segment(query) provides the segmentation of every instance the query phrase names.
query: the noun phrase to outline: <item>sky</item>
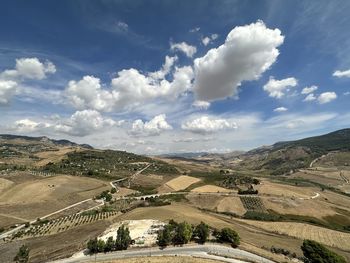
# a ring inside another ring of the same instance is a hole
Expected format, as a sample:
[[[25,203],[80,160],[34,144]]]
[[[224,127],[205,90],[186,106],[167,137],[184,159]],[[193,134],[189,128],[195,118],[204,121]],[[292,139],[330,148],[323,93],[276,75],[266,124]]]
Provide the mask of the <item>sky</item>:
[[[146,154],[193,152],[226,152],[238,150],[247,150],[281,141],[298,139],[350,127],[350,1],[299,1],[291,0],[249,1],[202,0],[154,1],[110,1],[106,0],[46,1],[5,0],[0,2],[0,133],[63,138],[79,143],[86,143],[98,148],[108,148]]]

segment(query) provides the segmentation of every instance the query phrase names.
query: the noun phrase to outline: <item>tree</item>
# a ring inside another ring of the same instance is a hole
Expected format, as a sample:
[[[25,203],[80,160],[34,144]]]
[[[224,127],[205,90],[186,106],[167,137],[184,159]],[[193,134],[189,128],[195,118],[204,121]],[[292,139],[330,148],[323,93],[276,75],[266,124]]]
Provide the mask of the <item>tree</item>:
[[[97,242],[97,248],[98,252],[104,252],[105,248],[105,241],[101,239],[100,238]]]
[[[209,236],[209,226],[203,222],[200,223],[200,224],[196,226],[194,233],[194,235],[198,238],[198,242],[204,244],[207,240]]]
[[[126,250],[130,244],[131,243],[131,239],[130,235],[129,228],[128,228],[123,225],[122,226],[118,228],[117,232],[116,245],[116,249],[119,250]]]
[[[110,192],[113,194],[117,192],[116,188],[113,187]]]
[[[98,252],[98,241],[96,237],[95,239],[93,239],[89,240],[87,244],[87,248],[89,249],[90,253],[92,253],[93,254]]]
[[[345,259],[341,256],[331,251],[321,244],[315,241],[309,240],[304,240],[304,241],[301,247],[302,250],[305,258],[306,258],[305,262],[310,263],[346,263]]]
[[[164,229],[160,230],[158,233],[157,240],[157,244],[161,247],[165,247],[169,245],[171,243],[172,239],[172,226],[168,224],[164,226]]]
[[[219,241],[224,242],[230,243],[233,247],[237,247],[240,243],[240,238],[237,232],[232,229],[228,228],[224,228],[220,231],[219,240]]]
[[[191,240],[193,232],[192,227],[189,223],[185,222],[181,222],[183,223],[179,223],[176,229],[176,233],[174,239],[174,243],[177,244],[185,244],[189,242]]]
[[[109,252],[114,250],[115,244],[114,240],[112,236],[110,236],[107,240],[107,241],[105,245],[104,252]]]
[[[28,247],[26,245],[22,245],[19,250],[17,254],[14,259],[15,262],[20,263],[24,263],[28,262],[29,258],[29,251],[30,251]]]

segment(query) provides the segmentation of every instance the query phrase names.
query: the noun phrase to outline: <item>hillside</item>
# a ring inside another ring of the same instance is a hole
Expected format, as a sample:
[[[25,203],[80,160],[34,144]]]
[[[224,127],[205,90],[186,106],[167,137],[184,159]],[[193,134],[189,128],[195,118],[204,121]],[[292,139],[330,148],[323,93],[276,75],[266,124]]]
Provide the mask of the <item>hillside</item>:
[[[45,137],[35,137],[11,135],[0,135],[0,170],[30,170],[47,174],[58,174],[77,175],[101,178],[117,178],[131,174],[148,164],[151,164],[146,172],[159,174],[166,173],[170,173],[177,174],[178,172],[173,166],[159,160],[154,160],[152,158],[123,151],[105,150],[97,150],[86,144],[79,144],[66,140],[55,140]]]
[[[267,170],[275,175],[288,173],[297,169],[308,167],[312,161],[330,152],[338,151],[341,152],[346,152],[350,150],[350,129],[344,129],[333,132],[324,135],[306,138],[299,140],[293,141],[279,142],[271,146],[258,148],[250,151],[240,156],[241,160],[238,165],[241,168],[257,170]]]

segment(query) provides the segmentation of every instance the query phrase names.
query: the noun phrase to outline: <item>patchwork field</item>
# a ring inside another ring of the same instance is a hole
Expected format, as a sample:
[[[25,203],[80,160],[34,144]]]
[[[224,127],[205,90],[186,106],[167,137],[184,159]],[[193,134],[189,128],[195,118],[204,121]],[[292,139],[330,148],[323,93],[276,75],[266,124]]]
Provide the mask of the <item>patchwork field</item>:
[[[305,239],[311,239],[321,243],[329,246],[334,247],[345,250],[350,252],[350,246],[349,248],[350,240],[350,233],[345,233],[307,224],[300,223],[282,222],[267,222],[248,220],[239,220],[245,223],[265,230],[271,232],[291,236],[296,238]]]
[[[14,176],[7,176],[5,181],[7,186],[0,191],[0,226],[7,226],[19,222],[18,218],[29,221],[56,211],[70,205],[90,198],[105,190],[110,188],[109,184],[105,182],[96,179],[71,176],[35,177],[29,174],[26,181],[27,174],[21,174]],[[1,182],[4,182],[3,177]]]
[[[183,175],[181,176],[180,176],[167,182],[166,185],[175,191],[183,190],[190,186],[191,185],[200,181],[200,179],[193,177]]]

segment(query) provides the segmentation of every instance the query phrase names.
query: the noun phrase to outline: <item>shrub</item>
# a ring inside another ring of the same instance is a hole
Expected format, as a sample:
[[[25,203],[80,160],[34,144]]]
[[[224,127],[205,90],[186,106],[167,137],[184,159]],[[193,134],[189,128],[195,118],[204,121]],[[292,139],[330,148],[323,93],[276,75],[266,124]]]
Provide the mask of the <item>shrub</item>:
[[[305,263],[306,262],[311,263],[346,263],[345,259],[341,256],[331,251],[321,244],[315,241],[309,240],[304,240],[303,244],[302,244],[301,248],[306,259]]]
[[[20,263],[25,263],[29,261],[29,254],[30,250],[29,249],[26,245],[22,245],[19,250],[14,259],[15,262]]]
[[[217,239],[221,242],[226,243],[230,243],[233,247],[237,247],[240,243],[240,238],[237,232],[232,229],[228,228],[223,228],[218,236],[219,238]]]

